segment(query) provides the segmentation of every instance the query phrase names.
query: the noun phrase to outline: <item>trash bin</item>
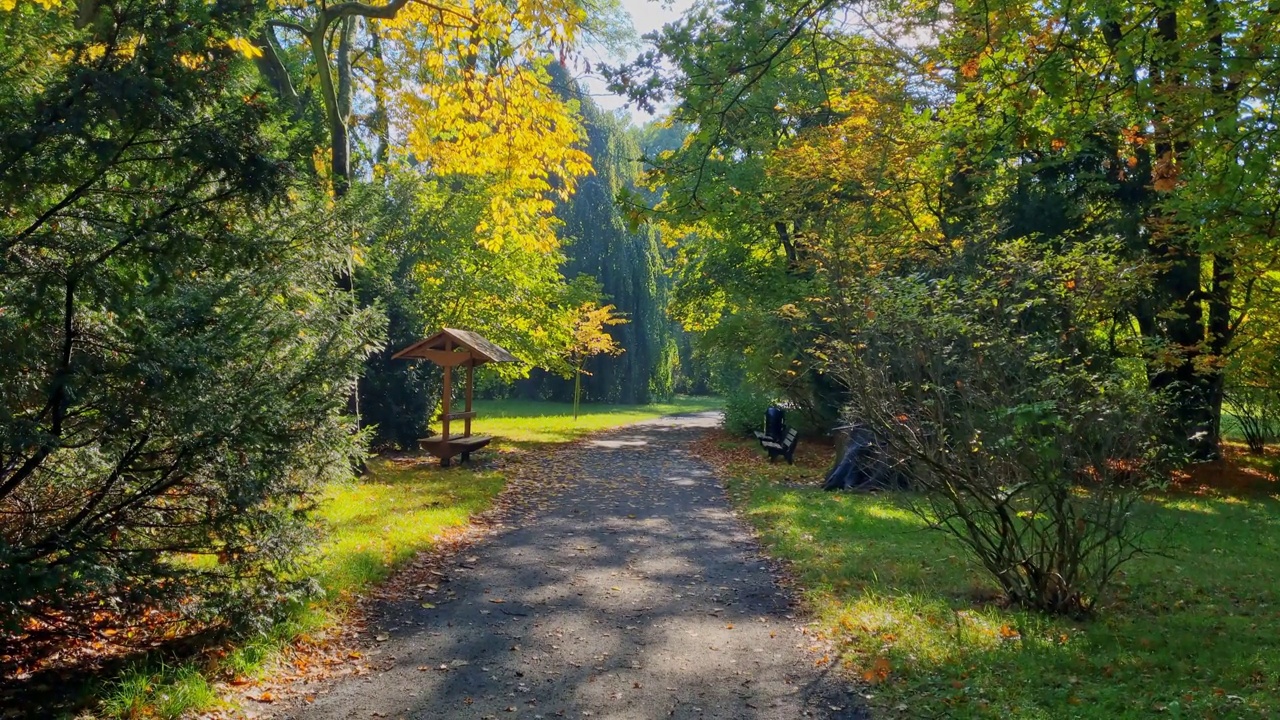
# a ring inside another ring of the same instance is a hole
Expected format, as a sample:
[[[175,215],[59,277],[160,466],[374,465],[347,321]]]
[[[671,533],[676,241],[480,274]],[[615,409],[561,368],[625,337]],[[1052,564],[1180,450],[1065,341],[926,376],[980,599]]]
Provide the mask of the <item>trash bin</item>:
[[[775,405],[768,408],[765,414],[765,424],[764,429],[765,435],[776,440],[780,440],[784,437],[785,431],[785,411],[781,408]]]

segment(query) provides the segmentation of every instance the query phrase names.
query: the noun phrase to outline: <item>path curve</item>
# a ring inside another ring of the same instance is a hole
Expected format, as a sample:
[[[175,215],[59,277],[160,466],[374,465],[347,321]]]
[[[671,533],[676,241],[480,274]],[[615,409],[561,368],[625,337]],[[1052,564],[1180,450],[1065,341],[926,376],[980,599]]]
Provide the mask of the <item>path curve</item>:
[[[281,715],[302,720],[350,718],[542,718],[639,719],[694,718],[791,719],[804,717],[831,720],[866,717],[855,693],[815,664],[790,597],[778,586],[748,529],[731,511],[716,477],[687,449],[691,438],[718,423],[719,413],[702,413],[644,422],[594,436],[577,445],[531,460],[516,491],[520,506],[497,531],[449,562],[429,608],[418,598],[385,604],[376,611],[376,672],[337,681]]]

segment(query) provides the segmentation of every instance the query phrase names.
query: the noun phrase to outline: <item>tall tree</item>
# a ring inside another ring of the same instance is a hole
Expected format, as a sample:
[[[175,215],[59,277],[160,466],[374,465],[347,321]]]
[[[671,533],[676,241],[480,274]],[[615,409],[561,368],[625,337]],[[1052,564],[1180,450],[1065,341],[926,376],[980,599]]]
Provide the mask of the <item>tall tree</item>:
[[[378,306],[388,317],[388,346],[370,357],[360,387],[362,417],[366,425],[375,425],[377,442],[411,448],[424,435],[442,391],[440,369],[428,362],[412,363],[390,358],[396,351],[445,327],[474,328],[520,357],[521,364],[495,364],[478,370],[481,386],[499,380],[508,381],[538,367],[565,373],[564,351],[569,345],[578,304],[598,296],[598,290],[567,282],[561,273],[563,254],[509,246],[497,250],[475,241],[470,232],[485,209],[484,183],[478,180],[445,182],[423,178],[417,171],[390,170],[385,185],[355,185],[350,198],[360,210],[355,219],[368,246],[355,270],[355,290],[363,304]]]
[[[640,152],[633,132],[617,117],[601,111],[562,68],[554,68],[555,84],[566,98],[578,104],[586,128],[587,142],[585,149],[592,159],[593,173],[581,180],[574,195],[556,207],[567,259],[562,272],[567,276],[587,275],[599,282],[604,297],[630,322],[608,330],[625,352],[618,357],[604,356],[586,361],[587,375],[580,379],[587,399],[601,402],[644,403],[671,392],[676,360],[670,324],[665,314],[664,264],[656,228],[648,224],[630,225],[618,204],[620,196],[635,192],[640,166]],[[574,394],[572,384],[563,382],[555,373],[537,373],[526,389],[566,400]]]

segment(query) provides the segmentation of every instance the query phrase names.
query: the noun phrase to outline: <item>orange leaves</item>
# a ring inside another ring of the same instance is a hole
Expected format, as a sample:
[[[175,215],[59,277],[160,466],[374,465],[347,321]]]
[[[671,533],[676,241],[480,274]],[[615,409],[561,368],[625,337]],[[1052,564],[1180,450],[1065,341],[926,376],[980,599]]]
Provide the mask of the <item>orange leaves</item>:
[[[1152,170],[1152,187],[1159,192],[1169,192],[1177,188],[1179,184],[1180,166],[1172,152],[1166,152],[1158,158]]]
[[[1140,126],[1134,125],[1121,130],[1121,136],[1123,141],[1127,144],[1132,146],[1139,147],[1146,143],[1146,135],[1144,129]]]
[[[1021,634],[1018,630],[1007,624],[1000,626],[998,633],[999,637],[1003,640],[1014,640],[1021,639]]]
[[[870,668],[862,673],[863,680],[871,684],[876,684],[887,680],[892,668],[888,659],[884,657],[878,657]]]

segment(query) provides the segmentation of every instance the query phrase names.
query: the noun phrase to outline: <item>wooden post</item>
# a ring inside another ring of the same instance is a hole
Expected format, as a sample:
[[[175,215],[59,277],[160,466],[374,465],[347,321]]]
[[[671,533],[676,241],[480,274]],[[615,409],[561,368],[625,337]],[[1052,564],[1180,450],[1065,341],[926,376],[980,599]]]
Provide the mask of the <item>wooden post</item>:
[[[475,362],[474,358],[467,362],[465,398],[465,411],[467,415],[464,422],[465,431],[464,436],[471,437],[471,430],[472,418],[470,414],[472,412],[473,390],[473,379]]]
[[[451,379],[452,367],[445,365],[443,369],[442,430],[442,438],[446,443],[449,439],[450,422],[449,415],[451,411]],[[446,342],[445,351],[453,351],[453,342],[450,340]]]

